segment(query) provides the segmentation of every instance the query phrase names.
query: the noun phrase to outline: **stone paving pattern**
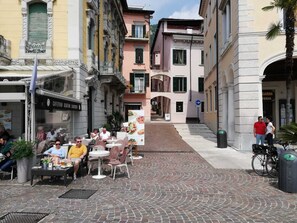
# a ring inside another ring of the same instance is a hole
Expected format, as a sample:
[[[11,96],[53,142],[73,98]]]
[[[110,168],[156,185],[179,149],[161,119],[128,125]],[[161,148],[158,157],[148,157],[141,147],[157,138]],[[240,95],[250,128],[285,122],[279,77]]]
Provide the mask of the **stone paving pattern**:
[[[15,180],[4,179],[0,181],[0,216],[16,211],[49,213],[49,215],[40,222],[108,222],[168,222],[172,223],[187,222],[200,222],[211,223],[226,222],[230,223],[249,222],[270,222],[297,222],[297,194],[284,193],[278,189],[276,179],[258,176],[248,170],[236,170],[216,169],[211,166],[197,153],[183,141],[171,124],[154,124],[146,124],[146,145],[139,148],[139,152],[145,155],[143,159],[134,161],[134,166],[129,165],[131,179],[120,177],[113,181],[110,177],[100,180],[92,179],[91,175],[80,177],[66,188],[62,183],[38,183],[39,179],[35,179],[36,186],[31,187],[29,183],[20,186]],[[94,189],[99,190],[87,200],[57,198],[71,188],[78,189]]]

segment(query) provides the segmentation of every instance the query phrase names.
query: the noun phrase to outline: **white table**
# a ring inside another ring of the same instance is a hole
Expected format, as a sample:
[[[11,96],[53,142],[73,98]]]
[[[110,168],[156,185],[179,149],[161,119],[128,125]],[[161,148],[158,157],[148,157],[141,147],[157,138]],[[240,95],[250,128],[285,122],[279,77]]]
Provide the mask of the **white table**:
[[[106,148],[110,149],[109,150],[113,147],[118,146],[119,147],[123,144],[119,143],[108,143],[110,144],[106,144]]]
[[[105,175],[101,175],[101,157],[105,157],[109,156],[110,152],[109,151],[101,150],[96,150],[98,151],[93,151],[89,152],[89,156],[94,157],[98,157],[98,175],[91,176],[93,177],[91,178],[98,179],[102,179],[106,177]]]
[[[118,139],[109,139],[105,141],[108,143],[116,143]]]

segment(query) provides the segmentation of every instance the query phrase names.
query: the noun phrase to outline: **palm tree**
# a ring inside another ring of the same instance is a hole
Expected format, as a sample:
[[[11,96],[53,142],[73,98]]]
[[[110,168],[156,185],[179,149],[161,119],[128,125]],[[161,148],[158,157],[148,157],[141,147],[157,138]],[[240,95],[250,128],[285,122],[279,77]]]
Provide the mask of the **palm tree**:
[[[276,8],[285,11],[285,21],[284,23],[286,39],[286,56],[285,61],[286,81],[286,124],[290,124],[290,107],[291,93],[293,74],[293,67],[294,63],[293,54],[294,49],[295,27],[295,23],[296,19],[295,12],[297,8],[297,0],[273,0],[270,5],[262,8],[262,10],[266,11],[271,10]],[[266,40],[271,40],[280,34],[282,26],[281,22],[276,23],[271,25],[266,35]]]

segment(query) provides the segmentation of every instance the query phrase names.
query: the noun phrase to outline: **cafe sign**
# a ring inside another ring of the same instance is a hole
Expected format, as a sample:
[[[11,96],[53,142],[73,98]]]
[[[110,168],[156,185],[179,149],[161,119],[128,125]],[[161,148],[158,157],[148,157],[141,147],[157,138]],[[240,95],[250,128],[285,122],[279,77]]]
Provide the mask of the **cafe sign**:
[[[36,95],[36,107],[37,109],[52,110],[56,109],[57,110],[66,110],[81,111],[81,103],[79,103],[71,101],[53,97],[41,95]]]

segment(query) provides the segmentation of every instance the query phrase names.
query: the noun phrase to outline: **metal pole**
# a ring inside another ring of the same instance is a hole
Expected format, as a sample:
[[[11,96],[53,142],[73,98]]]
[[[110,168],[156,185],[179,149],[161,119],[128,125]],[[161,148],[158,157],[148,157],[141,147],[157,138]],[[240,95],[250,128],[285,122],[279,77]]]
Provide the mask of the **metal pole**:
[[[217,130],[219,130],[219,40],[218,42],[219,36],[219,32],[218,25],[219,27],[218,21],[219,23],[218,14],[219,16],[218,9],[218,0],[216,0],[216,86],[217,84],[216,93],[216,98],[217,116]]]
[[[200,123],[199,116],[199,106],[197,106],[197,117],[198,125]]]

